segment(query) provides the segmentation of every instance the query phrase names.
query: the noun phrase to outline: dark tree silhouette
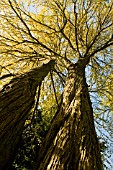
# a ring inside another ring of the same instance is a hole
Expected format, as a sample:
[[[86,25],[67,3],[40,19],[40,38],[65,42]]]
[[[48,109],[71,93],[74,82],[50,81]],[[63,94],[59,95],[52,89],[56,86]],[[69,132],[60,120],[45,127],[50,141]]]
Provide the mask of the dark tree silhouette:
[[[52,59],[49,63],[45,64],[39,68],[37,68],[33,69],[26,73],[14,78],[6,85],[4,87],[0,92],[0,170],[6,170],[10,169],[10,165],[12,162],[13,157],[15,153],[17,145],[21,135],[25,121],[31,108],[32,108],[34,103],[34,99],[36,92],[37,86],[40,85],[43,80],[52,68],[56,62]]]

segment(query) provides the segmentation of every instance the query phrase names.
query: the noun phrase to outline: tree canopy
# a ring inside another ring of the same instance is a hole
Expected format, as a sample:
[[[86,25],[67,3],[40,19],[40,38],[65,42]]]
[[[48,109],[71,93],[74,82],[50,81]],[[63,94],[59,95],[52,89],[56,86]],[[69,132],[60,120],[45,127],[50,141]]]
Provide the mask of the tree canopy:
[[[109,153],[112,149],[109,144],[113,143],[112,138],[113,127],[112,123],[113,119],[113,108],[112,104],[113,98],[113,83],[112,85],[113,77],[113,65],[112,67],[113,61],[113,2],[105,0],[52,0],[42,0],[38,1],[34,0],[28,0],[24,1],[20,0],[2,0],[0,3],[1,12],[0,13],[0,18],[1,22],[0,27],[0,60],[1,88],[11,79],[10,75],[19,75],[31,69],[41,65],[43,63],[47,63],[50,59],[55,59],[56,63],[55,68],[45,79],[41,88],[41,92],[39,106],[43,111],[43,114],[47,120],[51,117],[52,118],[59,104],[59,100],[62,94],[67,74],[67,70],[70,62],[76,63],[79,59],[88,58],[90,61],[87,66],[86,71],[86,77],[89,88],[89,90],[93,105],[95,121],[95,125],[97,129],[98,135],[102,137],[102,140],[108,140],[108,149]],[[3,75],[9,75],[5,79]],[[107,156],[103,157],[106,158],[109,154],[107,151]]]

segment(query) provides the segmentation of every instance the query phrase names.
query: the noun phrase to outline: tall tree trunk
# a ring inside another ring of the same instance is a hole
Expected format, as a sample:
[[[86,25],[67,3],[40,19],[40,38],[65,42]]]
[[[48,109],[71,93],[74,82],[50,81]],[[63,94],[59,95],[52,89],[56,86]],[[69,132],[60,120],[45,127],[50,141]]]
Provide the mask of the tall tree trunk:
[[[6,85],[0,93],[0,170],[6,170],[10,169],[10,165],[12,161],[18,142],[22,132],[25,121],[28,116],[28,114],[34,103],[34,99],[37,87],[48,73],[54,65],[55,61],[51,60],[49,63],[45,64],[39,68],[36,68],[27,73],[24,74],[18,77],[12,79],[9,84]]]
[[[80,60],[75,64],[70,64],[68,72],[68,76],[64,90],[63,97],[63,101],[60,109],[58,113],[54,118],[51,124],[50,128],[39,152],[37,163],[35,169],[38,170],[102,170],[103,168],[102,164],[100,151],[97,137],[94,124],[92,104],[91,103],[88,91],[88,87],[86,82],[85,73],[85,67],[88,62],[87,58],[82,60]]]

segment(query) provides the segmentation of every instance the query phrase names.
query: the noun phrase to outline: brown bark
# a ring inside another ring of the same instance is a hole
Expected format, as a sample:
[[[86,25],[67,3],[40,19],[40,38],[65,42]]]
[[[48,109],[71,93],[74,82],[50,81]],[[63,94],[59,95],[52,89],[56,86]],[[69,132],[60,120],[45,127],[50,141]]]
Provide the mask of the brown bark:
[[[98,141],[95,129],[93,115],[93,110],[88,91],[88,88],[85,77],[85,67],[88,62],[87,59],[77,61],[79,62],[75,64],[71,64],[68,71],[68,76],[64,90],[63,96],[63,100],[62,105],[58,113],[54,118],[51,125],[43,144],[39,152],[37,163],[35,169],[38,170],[102,170],[103,168],[101,158],[100,149],[99,151]]]
[[[37,87],[55,64],[55,60],[54,62],[53,60],[46,64],[45,64],[39,68],[36,68],[22,75],[12,79],[9,84],[6,85],[0,92],[0,170],[6,170],[10,169],[10,165],[12,161],[18,142],[22,132],[25,121],[28,116],[28,114],[34,103],[34,99]]]

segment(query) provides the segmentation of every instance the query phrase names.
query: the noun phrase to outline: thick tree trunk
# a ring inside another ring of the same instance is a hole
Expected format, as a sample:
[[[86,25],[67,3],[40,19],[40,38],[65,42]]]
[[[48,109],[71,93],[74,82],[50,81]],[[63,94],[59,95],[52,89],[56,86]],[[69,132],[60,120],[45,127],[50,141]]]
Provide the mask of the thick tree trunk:
[[[28,116],[28,114],[34,103],[34,99],[37,87],[48,73],[54,65],[55,61],[54,62],[53,60],[39,68],[36,68],[27,73],[24,74],[11,80],[9,84],[6,85],[0,93],[0,170],[6,170],[10,169],[10,165],[12,161],[18,142],[22,132],[25,121]]]
[[[77,61],[79,62],[75,64],[71,64],[68,71],[69,72],[65,87],[64,89],[62,105],[58,113],[54,118],[51,125],[44,142],[40,150],[38,155],[37,164],[35,168],[37,170],[102,170],[103,168],[101,158],[100,150],[98,145],[98,141],[94,125],[93,112],[92,106],[89,95],[86,81],[85,76],[85,67],[87,63],[87,59]]]

